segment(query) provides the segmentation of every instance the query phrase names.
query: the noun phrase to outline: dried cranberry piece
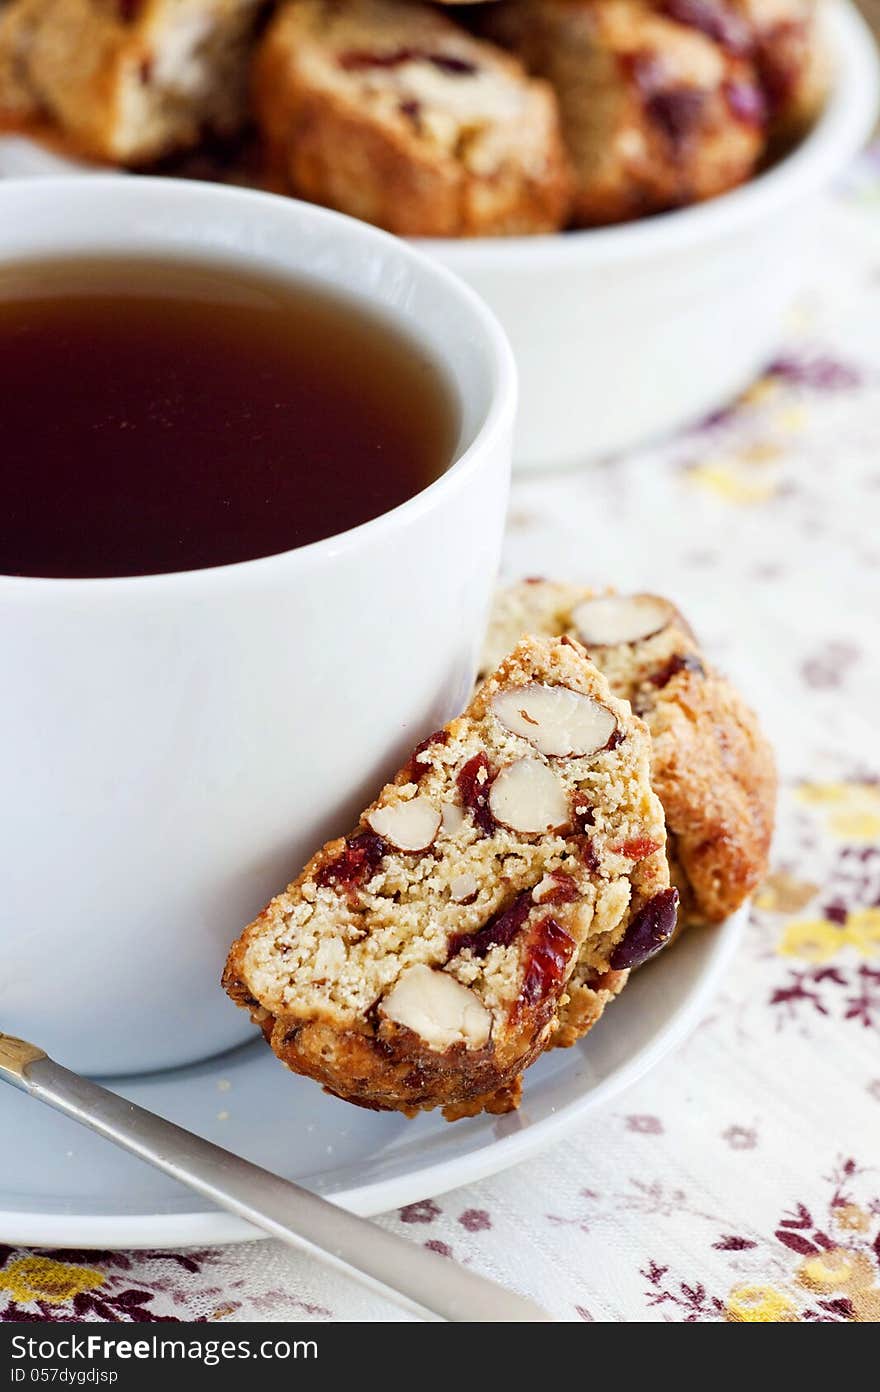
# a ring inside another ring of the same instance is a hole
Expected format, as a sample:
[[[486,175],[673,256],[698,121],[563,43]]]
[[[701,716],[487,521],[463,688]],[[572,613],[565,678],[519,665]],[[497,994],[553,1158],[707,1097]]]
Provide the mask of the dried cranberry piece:
[[[642,96],[649,96],[662,88],[665,80],[663,67],[652,52],[643,50],[635,53],[628,53],[619,58],[619,66],[629,79],[633,81]]]
[[[438,54],[428,54],[425,59],[441,71],[454,75],[473,75],[477,70],[477,65],[471,61],[450,55]]]
[[[770,111],[776,112],[791,96],[800,74],[803,54],[809,42],[805,23],[800,20],[787,20],[772,26],[763,32],[755,57],[760,83],[766,97]]]
[[[429,765],[419,760],[419,756],[435,744],[445,745],[448,741],[449,735],[445,729],[440,729],[429,736],[418,744],[415,748],[407,766],[407,773],[410,782],[418,783],[428,770]]]
[[[592,875],[599,871],[599,860],[588,831],[594,826],[594,811],[584,800],[581,795],[576,794],[572,800],[572,823],[575,834],[573,838],[576,849],[582,862]]]
[[[562,981],[575,944],[572,938],[551,915],[538,921],[531,933],[527,950],[526,968],[519,999],[531,1006],[543,1000]]]
[[[576,839],[577,850],[584,865],[591,874],[597,874],[600,868],[600,864],[598,856],[590,836],[581,836]]]
[[[634,861],[640,861],[660,849],[660,844],[646,837],[635,837],[625,841],[614,848],[618,853]]]
[[[665,0],[663,11],[668,17],[684,25],[698,30],[735,55],[745,55],[751,50],[751,38],[749,27],[743,19],[729,10],[725,5],[709,0]]]
[[[729,108],[733,116],[742,123],[762,129],[766,124],[768,115],[767,104],[764,94],[755,84],[744,81],[731,81],[724,84],[723,91]]]
[[[653,896],[632,919],[623,938],[616,946],[610,958],[610,967],[615,970],[637,967],[651,958],[665,946],[675,930],[679,898],[676,888],[669,888]]]
[[[142,0],[116,0],[116,5],[118,14],[121,20],[126,23],[130,23],[137,18],[142,7]]]
[[[573,901],[579,898],[580,892],[574,879],[564,871],[553,871],[549,877],[553,883],[553,888],[542,894],[541,901],[542,905],[555,905]]]
[[[702,120],[708,93],[698,88],[682,86],[670,87],[668,75],[653,53],[644,51],[633,55],[628,55],[621,61],[625,71],[629,73],[642,96],[646,113],[660,128],[676,151],[681,150]]]
[[[509,907],[496,915],[480,928],[472,932],[458,935],[452,941],[449,957],[453,957],[468,948],[476,958],[484,958],[491,948],[497,945],[508,946],[522,929],[533,905],[531,891],[527,890],[518,895]]]
[[[588,805],[580,794],[575,794],[572,800],[571,818],[573,827],[576,832],[582,834],[594,826],[594,813],[592,808]]]
[[[316,883],[321,886],[337,885],[347,888],[358,886],[370,880],[389,849],[387,843],[373,831],[368,830],[346,839],[345,849],[336,859],[323,867],[316,877]]]
[[[458,773],[456,782],[464,804],[471,814],[475,823],[484,834],[491,835],[495,828],[495,821],[488,804],[488,795],[495,773],[487,757],[483,752],[470,758]]]
[[[477,71],[477,65],[471,61],[455,56],[429,52],[413,47],[400,47],[384,52],[369,50],[351,50],[340,55],[337,60],[340,67],[347,71],[365,70],[371,68],[389,69],[411,62],[425,62],[450,75],[462,76],[471,75]]]
[[[672,678],[684,670],[701,676],[705,676],[705,668],[699,658],[691,654],[675,654],[659,669],[649,678],[651,684],[659,689],[665,687]]]
[[[645,105],[649,117],[658,125],[674,148],[679,151],[685,146],[702,120],[706,101],[706,93],[695,88],[678,87],[654,92],[646,98]]]
[[[415,49],[402,47],[397,49],[381,52],[370,50],[351,50],[338,56],[338,64],[344,71],[355,71],[372,68],[392,68],[413,60],[418,56]]]

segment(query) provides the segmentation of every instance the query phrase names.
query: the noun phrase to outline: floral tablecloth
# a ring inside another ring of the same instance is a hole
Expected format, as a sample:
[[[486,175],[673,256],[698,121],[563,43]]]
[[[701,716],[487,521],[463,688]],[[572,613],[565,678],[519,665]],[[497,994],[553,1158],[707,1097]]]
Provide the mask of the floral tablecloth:
[[[661,447],[577,473],[522,480],[514,488],[505,567],[509,575],[544,573],[669,592],[692,618],[717,660],[736,677],[761,712],[779,755],[782,789],[772,873],[756,898],[745,942],[710,1015],[674,1058],[542,1158],[479,1184],[384,1216],[384,1225],[534,1296],[561,1319],[591,1321],[880,1321],[880,456],[880,149],[864,159],[825,211],[812,283],[777,360],[731,410]],[[21,1252],[0,1247],[0,1319],[63,1320],[404,1319],[392,1306],[273,1242],[182,1253]]]

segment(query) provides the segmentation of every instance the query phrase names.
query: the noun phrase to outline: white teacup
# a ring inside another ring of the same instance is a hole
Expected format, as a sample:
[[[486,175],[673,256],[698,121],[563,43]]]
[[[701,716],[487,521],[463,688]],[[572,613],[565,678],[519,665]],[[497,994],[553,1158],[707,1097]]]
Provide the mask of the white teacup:
[[[505,512],[515,399],[513,358],[499,327],[471,290],[404,243],[330,211],[254,192],[178,181],[97,177],[6,183],[0,191],[0,263],[83,254],[218,261],[288,278],[308,275],[395,316],[445,367],[460,396],[462,424],[456,459],[435,483],[389,513],[338,536],[271,557],[212,569],[156,576],[85,580],[0,578],[0,1029],[33,1038],[79,1072],[115,1074],[176,1066],[236,1045],[253,1030],[218,987],[225,951],[235,935],[326,836],[349,831],[358,810],[411,745],[445,720],[467,699],[498,558]]]

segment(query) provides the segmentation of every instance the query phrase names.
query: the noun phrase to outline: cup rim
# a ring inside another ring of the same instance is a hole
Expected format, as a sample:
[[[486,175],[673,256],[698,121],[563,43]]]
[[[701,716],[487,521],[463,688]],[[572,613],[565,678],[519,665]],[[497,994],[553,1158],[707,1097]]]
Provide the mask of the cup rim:
[[[783,157],[736,188],[700,203],[624,224],[533,236],[476,239],[414,238],[413,244],[439,257],[447,266],[466,274],[493,272],[528,273],[571,266],[628,263],[693,247],[716,236],[731,235],[773,215],[799,197],[820,189],[850,162],[869,135],[877,114],[880,76],[877,47],[866,22],[851,0],[826,0],[819,10],[823,41],[831,61],[832,73],[825,105],[809,132]]]
[[[117,173],[10,178],[0,185],[0,201],[32,191],[36,197],[71,196],[86,198],[95,187],[111,191],[115,197],[157,198],[252,207],[256,217],[265,206],[289,209],[292,217],[303,217],[326,227],[329,235],[341,223],[348,234],[393,254],[416,275],[432,280],[457,301],[462,314],[475,326],[490,372],[489,398],[472,439],[437,478],[409,498],[376,517],[328,537],[265,556],[208,567],[124,576],[70,577],[17,576],[0,573],[0,591],[26,590],[28,595],[97,592],[105,593],[116,589],[139,592],[180,585],[196,588],[231,580],[237,583],[260,580],[270,566],[283,562],[294,569],[328,561],[370,540],[380,541],[434,509],[447,494],[456,492],[493,452],[493,448],[513,426],[517,400],[517,373],[512,349],[497,318],[477,293],[453,272],[413,245],[362,221],[318,205],[260,190],[149,175],[120,179]],[[370,290],[366,285],[363,298],[370,303]],[[441,356],[443,367],[450,362]]]

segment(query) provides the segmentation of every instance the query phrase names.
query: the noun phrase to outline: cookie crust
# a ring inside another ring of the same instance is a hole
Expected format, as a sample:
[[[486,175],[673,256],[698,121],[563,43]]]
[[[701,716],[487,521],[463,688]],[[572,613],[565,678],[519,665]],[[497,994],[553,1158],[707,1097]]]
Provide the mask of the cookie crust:
[[[575,171],[574,223],[583,226],[614,223],[700,201],[734,187],[750,176],[764,150],[766,134],[765,107],[750,58],[729,50],[693,26],[680,24],[646,0],[510,0],[479,15],[482,31],[517,54],[531,71],[550,80],[559,98],[565,139]]]
[[[556,1036],[567,1044],[589,1029],[628,974],[613,965],[645,911],[658,902],[674,923],[674,892],[669,890],[662,808],[650,787],[648,732],[571,639],[522,641],[479,689],[466,712],[417,748],[408,764],[366,809],[355,832],[322,848],[285,892],[270,902],[231,949],[223,984],[235,1002],[248,1009],[283,1063],[358,1105],[406,1112],[442,1106],[450,1117],[515,1106],[522,1072]],[[519,833],[493,814],[510,800],[492,796],[502,774],[525,763],[556,783],[565,797],[564,824]],[[587,753],[543,754],[534,742],[535,691],[561,694],[566,710],[595,705],[603,714],[603,746]],[[414,841],[434,838],[419,851],[400,851],[385,838],[399,825],[403,806]],[[530,738],[511,730],[522,703]]]
[[[561,138],[556,97],[546,82],[529,77],[517,59],[472,36],[438,10],[403,0],[352,0],[344,7],[327,0],[288,0],[270,23],[254,57],[252,86],[255,112],[267,146],[272,171],[297,194],[406,236],[471,236],[540,233],[558,230],[567,219],[572,174]]]

